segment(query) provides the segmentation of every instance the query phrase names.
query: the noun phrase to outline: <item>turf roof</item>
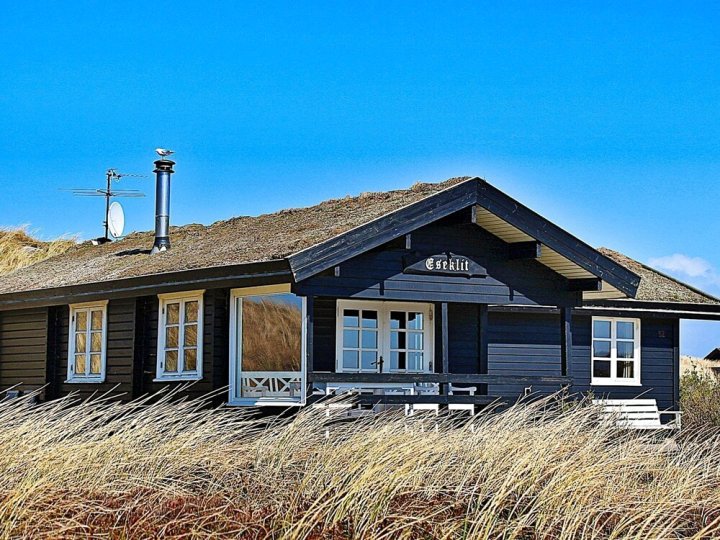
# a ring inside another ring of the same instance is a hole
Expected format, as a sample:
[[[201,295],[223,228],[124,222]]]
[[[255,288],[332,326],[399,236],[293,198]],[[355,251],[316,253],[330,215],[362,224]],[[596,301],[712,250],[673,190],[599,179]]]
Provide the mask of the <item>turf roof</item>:
[[[287,209],[254,217],[240,216],[206,226],[195,224],[171,228],[172,249],[160,255],[148,255],[153,242],[153,232],[132,233],[120,241],[99,245],[84,242],[59,255],[0,277],[0,295],[28,291],[89,284],[165,273],[285,259],[294,254],[469,179],[460,177],[437,183],[417,183],[408,189],[374,193],[363,193],[357,196],[328,200],[311,207]],[[636,299],[645,301],[717,304],[719,300],[612,250],[600,248],[600,252],[642,277]]]

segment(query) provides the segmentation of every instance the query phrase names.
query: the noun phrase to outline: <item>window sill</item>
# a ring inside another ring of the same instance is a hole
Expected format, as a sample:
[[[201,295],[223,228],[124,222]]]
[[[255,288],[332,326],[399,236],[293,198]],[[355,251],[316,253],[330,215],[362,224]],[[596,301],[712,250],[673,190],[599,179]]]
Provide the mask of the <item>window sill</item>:
[[[152,382],[180,382],[197,381],[202,380],[202,376],[195,375],[191,376],[161,377],[154,378]]]
[[[247,399],[239,398],[237,399],[229,400],[227,403],[228,406],[280,406],[284,407],[301,406],[305,404],[299,400],[292,400],[288,399],[282,400],[273,400],[269,398],[245,398]]]
[[[631,381],[632,382],[627,382],[615,380],[608,380],[604,381],[591,381],[591,386],[610,386],[633,387],[639,387],[643,386],[641,382]]]
[[[104,378],[75,378],[71,379],[64,380],[64,383],[69,384],[100,384],[105,382]]]

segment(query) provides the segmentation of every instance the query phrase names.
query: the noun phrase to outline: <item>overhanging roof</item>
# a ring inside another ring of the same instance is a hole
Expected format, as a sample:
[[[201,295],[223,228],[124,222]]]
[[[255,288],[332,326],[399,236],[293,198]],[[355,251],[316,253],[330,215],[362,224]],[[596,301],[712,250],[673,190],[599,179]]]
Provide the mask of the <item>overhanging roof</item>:
[[[305,279],[366,251],[465,208],[476,206],[481,209],[475,213],[477,224],[509,243],[537,240],[542,243],[541,262],[566,277],[596,277],[626,295],[633,297],[640,283],[640,277],[481,179],[475,177],[364,224],[342,234],[290,256],[289,263],[297,281]]]
[[[152,257],[148,252],[153,240],[152,232],[134,233],[120,241],[97,246],[83,243],[63,254],[0,277],[0,310],[9,305],[28,305],[23,301],[66,303],[68,298],[120,289],[128,291],[180,286],[196,282],[220,285],[224,281],[265,272],[264,267],[287,280],[298,280],[335,265],[350,257],[460,210],[472,208],[474,222],[509,244],[540,242],[541,254],[537,260],[570,280],[601,279],[602,291],[583,291],[585,303],[603,300],[636,298],[643,301],[715,304],[720,301],[614,251],[592,248],[481,179],[463,177],[435,184],[417,184],[408,189],[359,195],[326,201],[311,207],[290,209],[254,217],[238,217],[208,225],[190,225],[171,228],[172,250]]]

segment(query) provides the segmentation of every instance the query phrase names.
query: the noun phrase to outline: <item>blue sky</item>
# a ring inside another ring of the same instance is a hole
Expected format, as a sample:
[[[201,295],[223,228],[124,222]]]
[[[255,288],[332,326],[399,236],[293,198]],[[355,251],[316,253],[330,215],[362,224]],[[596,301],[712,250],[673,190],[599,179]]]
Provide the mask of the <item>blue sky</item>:
[[[418,180],[435,181],[458,175],[480,175],[593,245],[611,247],[720,295],[720,265],[718,204],[720,167],[720,10],[710,2],[300,2],[3,2],[0,20],[0,225],[28,225],[46,239],[65,233],[90,238],[101,234],[102,212],[99,199],[74,198],[59,188],[101,186],[107,167],[150,176],[123,180],[117,187],[145,190],[147,199],[125,201],[129,230],[153,228],[152,163],[156,146],[175,148],[177,164],[172,196],[172,223],[208,223],[234,215],[255,214],[365,191],[405,187]],[[683,352],[703,354],[720,343],[718,324],[684,324]]]

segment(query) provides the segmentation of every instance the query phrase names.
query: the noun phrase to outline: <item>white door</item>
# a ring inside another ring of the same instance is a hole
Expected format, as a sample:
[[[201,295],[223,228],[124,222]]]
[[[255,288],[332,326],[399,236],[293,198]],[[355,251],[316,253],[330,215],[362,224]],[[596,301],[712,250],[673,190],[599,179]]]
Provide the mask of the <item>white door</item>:
[[[425,373],[433,371],[432,343],[433,338],[432,309],[431,304],[351,300],[337,300],[336,371],[351,373]]]

